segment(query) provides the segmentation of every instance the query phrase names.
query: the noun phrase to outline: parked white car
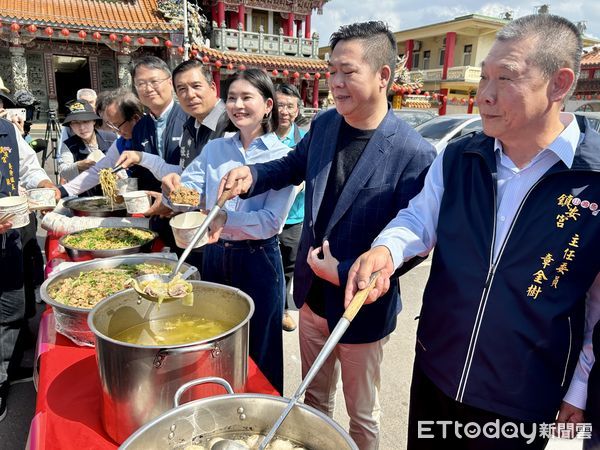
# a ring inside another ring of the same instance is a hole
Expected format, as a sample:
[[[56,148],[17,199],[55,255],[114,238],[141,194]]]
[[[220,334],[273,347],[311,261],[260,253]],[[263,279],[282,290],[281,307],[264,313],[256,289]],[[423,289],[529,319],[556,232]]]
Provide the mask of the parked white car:
[[[449,115],[437,116],[420,125],[415,128],[419,133],[435,147],[438,153],[442,151],[452,140],[462,136],[482,130],[482,122],[479,114],[451,114]]]

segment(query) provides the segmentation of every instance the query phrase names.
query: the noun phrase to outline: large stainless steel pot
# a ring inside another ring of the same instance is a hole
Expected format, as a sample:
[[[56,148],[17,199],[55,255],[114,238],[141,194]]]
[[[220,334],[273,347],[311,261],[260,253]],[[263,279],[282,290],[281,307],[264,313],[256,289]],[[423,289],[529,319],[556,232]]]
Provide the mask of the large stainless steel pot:
[[[266,434],[288,403],[286,399],[269,395],[251,394],[232,394],[230,389],[223,380],[207,379],[193,381],[181,387],[175,398],[175,408],[155,419],[138,430],[123,443],[119,450],[183,449],[188,445],[204,443],[215,437],[224,437],[235,438],[241,435]],[[312,450],[359,450],[349,434],[330,418],[315,409],[303,404],[296,404],[277,432],[278,437],[290,440]],[[193,384],[207,382],[221,383],[231,395],[223,395],[197,400],[178,406],[183,392]]]
[[[96,354],[102,386],[102,419],[105,430],[117,442],[122,442],[138,428],[171,408],[174,394],[181,385],[198,377],[217,376],[224,378],[238,391],[244,391],[247,375],[249,321],[254,311],[254,304],[250,297],[238,289],[213,283],[192,281],[194,296],[194,306],[185,306],[178,300],[159,305],[142,299],[132,290],[123,291],[106,299],[95,307],[89,315],[88,323],[96,338]],[[182,313],[214,320],[224,320],[238,324],[223,334],[205,340],[183,345],[147,346],[124,343],[109,337],[138,324],[177,315]],[[187,393],[187,400],[214,395],[214,387],[200,386]]]
[[[82,273],[96,270],[113,268],[123,264],[139,264],[143,263],[167,265],[173,268],[178,264],[176,260],[166,258],[160,253],[153,254],[141,254],[127,255],[79,263],[60,271],[45,280],[40,289],[40,295],[43,300],[53,307],[57,331],[69,338],[78,345],[94,346],[95,338],[88,325],[87,319],[91,309],[69,306],[54,300],[49,294],[49,290],[52,285],[66,278],[76,276]],[[190,279],[199,280],[199,274],[197,271],[191,275]],[[186,272],[191,266],[185,263],[181,269]]]

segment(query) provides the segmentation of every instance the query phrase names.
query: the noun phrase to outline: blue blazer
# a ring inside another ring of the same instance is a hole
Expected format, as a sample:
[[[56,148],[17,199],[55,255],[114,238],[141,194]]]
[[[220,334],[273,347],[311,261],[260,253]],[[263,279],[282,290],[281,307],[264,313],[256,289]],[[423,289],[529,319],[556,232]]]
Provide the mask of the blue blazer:
[[[338,269],[341,287],[325,283],[326,312],[329,329],[333,329],[344,311],[344,290],[349,269],[358,256],[369,249],[373,240],[387,224],[422,188],[426,171],[436,155],[435,149],[406,123],[397,118],[390,109],[370,140],[346,182],[326,229],[325,235],[329,241],[332,254],[339,262]],[[270,189],[280,189],[290,184],[299,184],[306,180],[305,215],[294,274],[294,299],[297,306],[302,307],[315,275],[306,262],[309,248],[320,246],[321,242],[315,242],[314,224],[322,201],[336,147],[342,116],[333,109],[321,114],[314,119],[309,132],[289,154],[278,160],[250,166],[254,182],[248,195],[254,195]],[[390,291],[376,302],[364,306],[340,341],[346,343],[368,343],[381,339],[393,331],[396,324],[396,316],[400,309],[400,301],[397,283],[392,283]]]

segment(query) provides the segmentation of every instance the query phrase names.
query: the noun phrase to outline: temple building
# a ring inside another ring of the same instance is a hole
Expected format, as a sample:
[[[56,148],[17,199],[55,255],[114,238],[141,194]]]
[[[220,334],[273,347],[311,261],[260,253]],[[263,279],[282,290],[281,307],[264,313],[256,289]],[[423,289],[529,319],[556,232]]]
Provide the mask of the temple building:
[[[290,81],[298,85],[307,106],[318,105],[320,91],[326,96],[327,64],[318,58],[318,35],[311,30],[312,12],[322,13],[322,7],[329,0],[188,0],[185,13],[182,0],[0,0],[0,75],[11,93],[24,90],[31,92],[38,101],[43,115],[48,109],[57,109],[62,114],[65,102],[74,98],[78,88],[90,87],[97,91],[131,85],[129,70],[132,60],[146,54],[161,56],[172,68],[186,57],[198,58],[211,65],[218,87],[231,74],[244,67],[259,67],[267,70],[275,82]],[[183,14],[187,14],[187,36],[184,37]]]

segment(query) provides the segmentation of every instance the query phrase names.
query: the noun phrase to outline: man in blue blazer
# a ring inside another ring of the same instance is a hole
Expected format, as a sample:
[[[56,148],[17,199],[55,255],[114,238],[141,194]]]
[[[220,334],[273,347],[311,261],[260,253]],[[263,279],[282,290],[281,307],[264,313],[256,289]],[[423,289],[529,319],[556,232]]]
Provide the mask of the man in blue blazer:
[[[306,181],[305,217],[294,274],[294,299],[300,310],[300,346],[304,377],[344,310],[344,288],[348,271],[355,258],[363,251],[369,249],[371,240],[422,187],[424,175],[435,155],[433,147],[389,109],[387,91],[392,81],[397,54],[395,39],[385,24],[376,21],[342,26],[330,39],[331,50],[329,86],[336,102],[336,109],[322,113],[313,121],[310,131],[286,157],[272,162],[233,169],[222,182],[222,188],[235,188],[234,192],[252,195]],[[345,399],[350,418],[350,434],[361,450],[378,448],[380,410],[378,396],[383,345],[396,326],[396,316],[400,309],[397,283],[384,299],[366,307],[359,313],[334,351],[306,392],[304,402],[332,416],[334,408],[335,391],[341,368]]]

